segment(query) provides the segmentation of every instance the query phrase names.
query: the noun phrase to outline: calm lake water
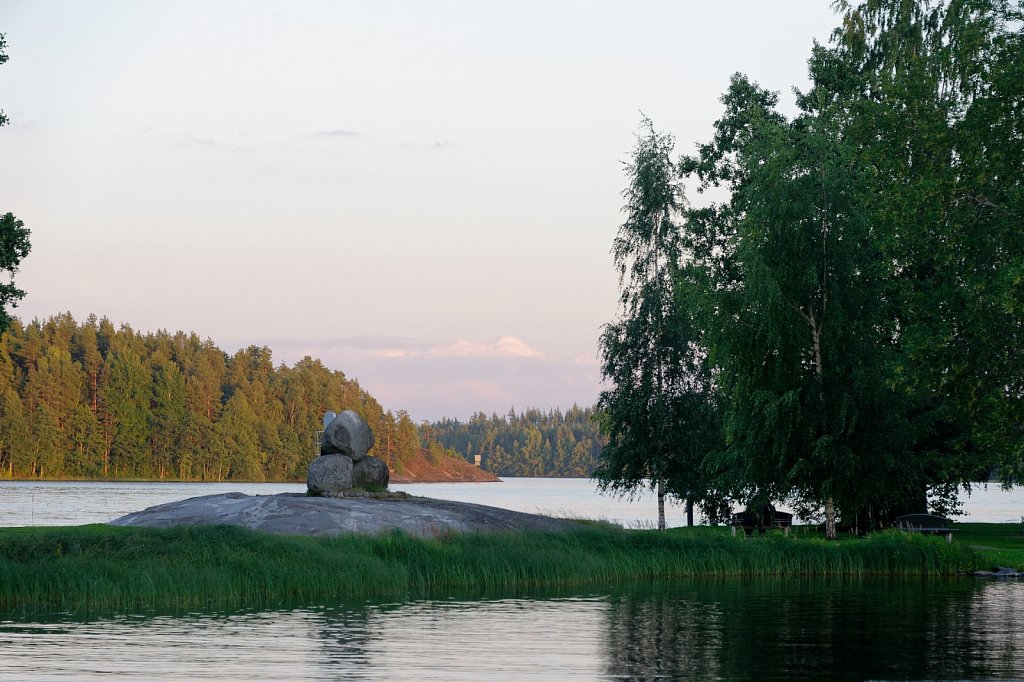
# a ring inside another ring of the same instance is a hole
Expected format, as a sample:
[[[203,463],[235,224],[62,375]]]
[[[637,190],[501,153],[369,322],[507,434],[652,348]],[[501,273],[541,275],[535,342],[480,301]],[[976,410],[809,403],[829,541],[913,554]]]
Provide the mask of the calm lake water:
[[[400,603],[293,604],[276,610],[177,614],[53,614],[28,619],[0,613],[0,680],[193,680],[311,679],[316,680],[629,680],[952,679],[963,680],[1024,679],[1024,581],[960,580],[715,580],[653,585],[612,586],[571,593],[412,595]],[[303,490],[297,485],[56,483],[0,482],[0,524],[10,526],[98,523],[151,505],[192,496],[234,490],[256,494]],[[566,479],[512,479],[500,484],[424,484],[393,486],[411,493],[565,516],[610,519],[626,525],[650,525],[654,518],[650,497],[633,503],[595,495],[592,482]],[[1024,510],[1024,494],[993,489],[978,491],[964,504],[971,520],[1019,522]],[[683,525],[682,509],[672,508],[670,525]]]
[[[1024,584],[961,579],[937,581],[746,581],[690,582],[589,594],[509,596],[504,598],[411,599],[399,604],[315,605],[263,612],[174,616],[122,616],[87,620],[68,617],[22,622],[0,619],[0,678],[7,680],[198,680],[735,680],[906,679],[1006,680],[1024,677]]]
[[[254,495],[266,495],[284,492],[305,492],[305,484],[220,483],[168,483],[0,481],[0,526],[73,525],[104,522],[147,507],[197,496],[236,491]],[[416,495],[489,505],[519,511],[556,516],[607,520],[629,527],[655,527],[657,519],[655,498],[649,491],[632,501],[599,493],[590,479],[538,478],[509,478],[500,483],[446,483],[392,484],[390,488]],[[966,513],[960,520],[986,522],[1020,522],[1024,514],[1024,487],[1006,491],[993,484],[960,496]],[[674,527],[686,525],[685,510],[681,505],[668,504],[666,508],[667,526]]]

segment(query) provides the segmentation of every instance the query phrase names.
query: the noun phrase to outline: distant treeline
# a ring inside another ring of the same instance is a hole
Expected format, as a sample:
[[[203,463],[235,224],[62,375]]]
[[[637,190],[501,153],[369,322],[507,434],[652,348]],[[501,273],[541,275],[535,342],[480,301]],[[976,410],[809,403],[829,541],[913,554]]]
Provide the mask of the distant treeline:
[[[250,346],[231,355],[194,333],[160,331],[143,334],[92,315],[81,324],[68,313],[25,324],[16,318],[0,338],[0,478],[73,478],[285,481],[303,479],[309,462],[315,455],[315,436],[325,410],[353,409],[366,419],[377,437],[373,453],[398,472],[423,448],[431,459],[459,455],[471,462],[480,454],[483,468],[504,476],[590,476],[602,445],[592,408],[542,412],[534,408],[500,417],[476,414],[466,423],[448,420],[417,426],[406,412],[386,410],[355,381],[307,356],[292,366],[273,364],[270,348]]]
[[[556,409],[545,412],[532,408],[517,414],[513,408],[506,416],[475,414],[466,422],[447,419],[421,427],[430,431],[425,436],[462,455],[470,461],[480,454],[482,467],[500,476],[555,477],[589,477],[596,467],[603,443],[593,409],[574,406],[564,413]]]
[[[434,456],[444,450],[436,443],[422,443],[416,425],[404,411],[388,412],[356,382],[308,357],[291,366],[274,366],[269,348],[252,346],[230,355],[193,333],[175,332],[137,333],[125,324],[116,329],[108,319],[91,316],[80,325],[68,313],[26,325],[16,319],[0,337],[0,476],[18,478],[169,478],[187,480],[288,480],[304,478],[307,464],[315,455],[315,435],[325,410],[353,409],[364,417],[378,436],[374,453],[396,470],[423,446]]]

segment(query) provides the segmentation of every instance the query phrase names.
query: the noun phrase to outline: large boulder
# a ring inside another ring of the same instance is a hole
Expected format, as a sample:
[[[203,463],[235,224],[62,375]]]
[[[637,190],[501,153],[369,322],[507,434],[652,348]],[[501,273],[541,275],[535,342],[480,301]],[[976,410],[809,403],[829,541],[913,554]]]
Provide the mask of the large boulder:
[[[326,427],[323,434],[321,449],[321,455],[338,454],[348,456],[353,462],[357,462],[365,457],[368,451],[374,444],[375,438],[367,423],[355,411],[347,410],[337,415]]]
[[[353,464],[352,459],[344,455],[332,454],[315,458],[310,464],[307,477],[307,486],[308,492],[314,495],[321,495],[337,493],[351,489],[353,477]]]
[[[389,482],[389,471],[386,463],[380,459],[373,456],[367,456],[354,464],[352,474],[352,487],[367,489],[386,489]]]

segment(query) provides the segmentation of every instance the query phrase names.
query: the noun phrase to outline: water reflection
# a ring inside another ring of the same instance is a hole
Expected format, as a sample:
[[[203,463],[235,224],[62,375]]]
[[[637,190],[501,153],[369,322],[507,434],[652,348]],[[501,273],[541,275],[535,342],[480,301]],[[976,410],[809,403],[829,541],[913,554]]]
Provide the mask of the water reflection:
[[[175,680],[192,679],[444,680],[581,679],[678,680],[851,679],[1018,679],[1024,676],[1024,583],[964,581],[725,581],[678,584],[589,595],[539,595],[493,599],[423,599],[394,604],[334,604],[249,613],[134,616],[87,619],[58,614],[48,621],[21,622],[0,616],[0,679],[50,680],[111,678]]]
[[[472,680],[567,679],[595,679],[601,676],[602,612],[607,607],[602,599],[573,598],[553,600],[510,599],[487,602],[446,601],[424,601],[393,609],[370,609],[367,621],[370,638],[366,651],[368,666],[356,676],[362,679]],[[341,649],[335,649],[335,643],[347,635],[331,620],[325,630],[325,662],[347,677],[354,673]]]
[[[844,679],[1019,679],[1024,672],[1021,656],[1024,645],[1024,585],[1016,583],[981,583],[967,579],[956,581],[788,581],[722,582],[611,597],[608,611],[607,676],[621,679],[740,680],[840,678]]]

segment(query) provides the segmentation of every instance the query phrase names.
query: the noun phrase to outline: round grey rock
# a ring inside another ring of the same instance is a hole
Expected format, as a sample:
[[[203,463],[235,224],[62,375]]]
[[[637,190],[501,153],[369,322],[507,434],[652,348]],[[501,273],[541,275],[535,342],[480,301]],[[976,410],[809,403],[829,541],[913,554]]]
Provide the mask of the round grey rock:
[[[352,484],[354,488],[373,489],[386,489],[389,482],[389,471],[386,463],[380,459],[373,456],[367,456],[354,464],[352,474]]]
[[[345,410],[336,416],[327,426],[323,434],[321,449],[321,455],[337,454],[346,455],[354,462],[361,460],[375,443],[375,438],[367,423],[355,412],[351,410]]]
[[[351,489],[352,485],[353,463],[348,456],[331,454],[318,457],[310,463],[307,476],[307,488],[309,492],[318,495],[330,493],[335,493]]]

